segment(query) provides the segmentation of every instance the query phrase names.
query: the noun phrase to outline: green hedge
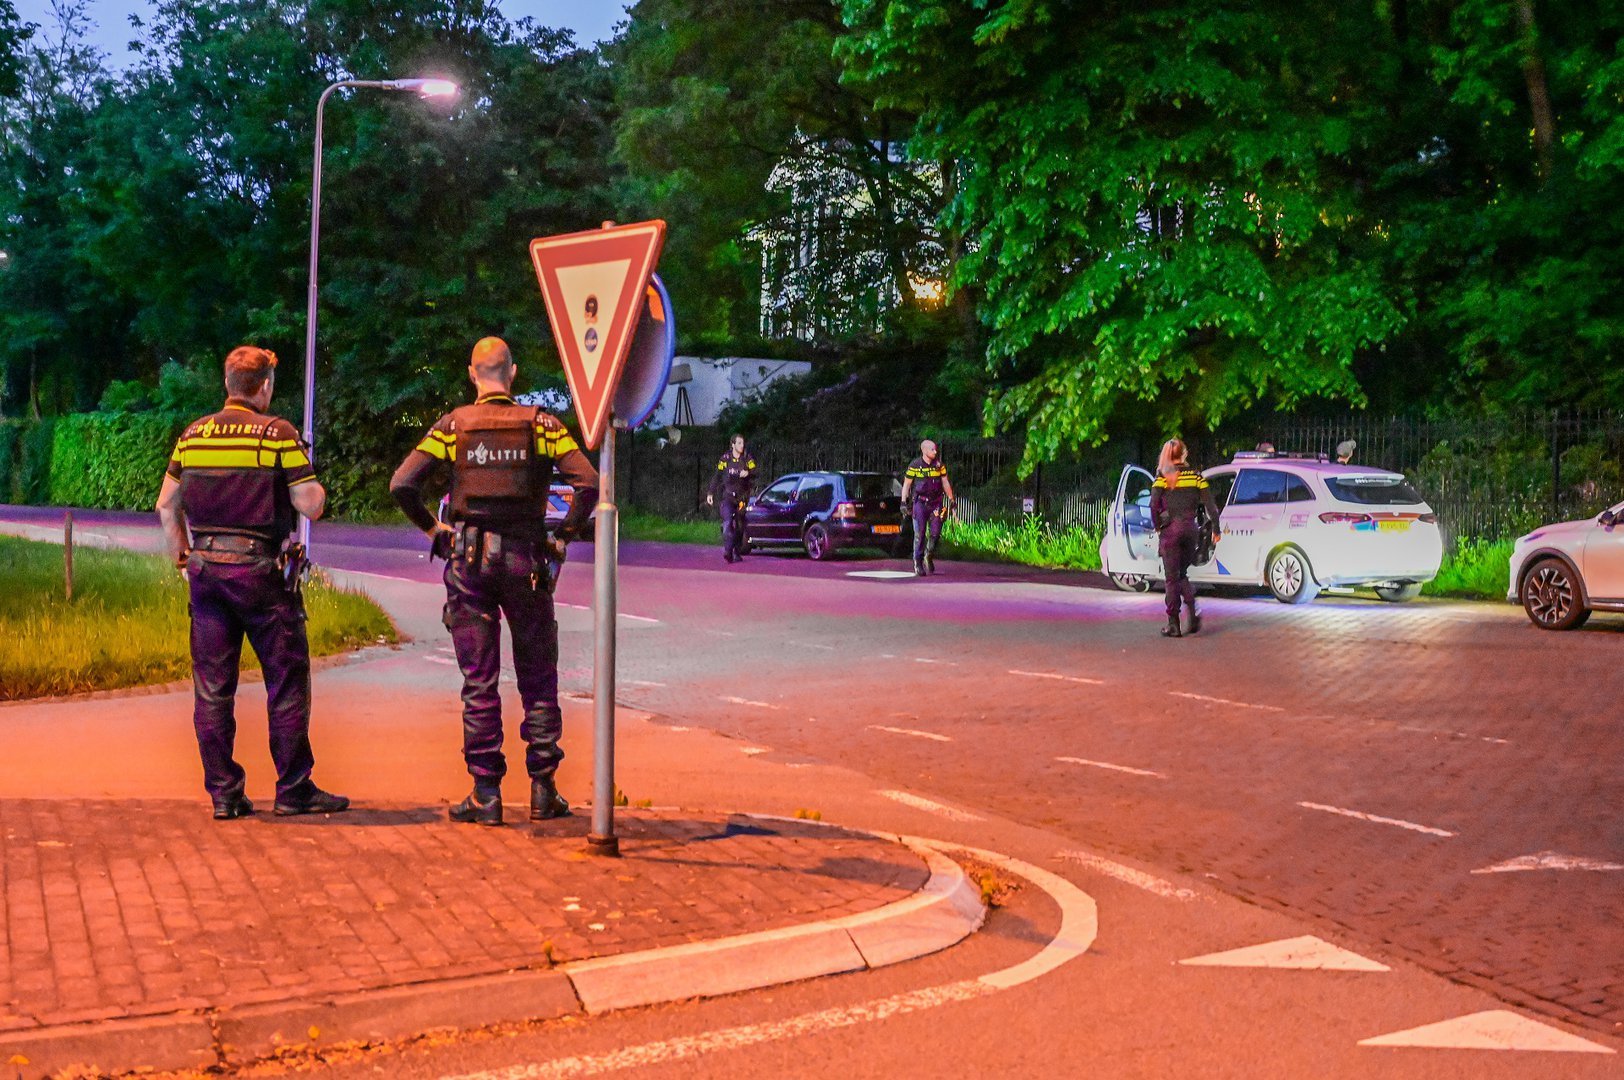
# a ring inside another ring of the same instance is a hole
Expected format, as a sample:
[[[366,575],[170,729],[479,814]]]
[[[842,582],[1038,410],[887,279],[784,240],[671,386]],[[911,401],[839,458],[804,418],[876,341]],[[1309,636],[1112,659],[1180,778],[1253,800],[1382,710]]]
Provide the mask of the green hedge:
[[[154,506],[170,452],[190,417],[163,413],[79,413],[56,419],[49,464],[48,503],[91,508],[145,510]]]
[[[51,462],[54,450],[55,419],[49,418],[42,420],[0,420],[0,502],[43,504],[49,500],[51,480]]]

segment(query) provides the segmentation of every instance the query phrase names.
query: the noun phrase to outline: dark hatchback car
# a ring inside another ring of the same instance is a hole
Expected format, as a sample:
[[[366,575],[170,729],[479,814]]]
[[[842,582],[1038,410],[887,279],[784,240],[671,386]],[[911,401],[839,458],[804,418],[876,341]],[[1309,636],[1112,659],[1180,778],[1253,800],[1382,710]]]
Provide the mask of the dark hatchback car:
[[[801,546],[814,561],[830,558],[838,549],[853,547],[880,548],[894,555],[910,541],[900,517],[900,480],[888,474],[849,472],[805,472],[782,476],[754,497],[746,510],[746,540],[749,547],[767,550]]]

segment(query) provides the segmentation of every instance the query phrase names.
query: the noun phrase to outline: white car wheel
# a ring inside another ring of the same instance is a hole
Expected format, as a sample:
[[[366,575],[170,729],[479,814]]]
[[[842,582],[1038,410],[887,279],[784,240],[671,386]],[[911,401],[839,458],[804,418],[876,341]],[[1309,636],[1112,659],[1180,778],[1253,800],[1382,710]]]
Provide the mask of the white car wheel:
[[[1319,587],[1313,578],[1306,558],[1298,548],[1287,546],[1274,553],[1270,558],[1267,570],[1267,582],[1271,591],[1278,601],[1288,604],[1305,604],[1310,602],[1318,595]]]
[[[1148,576],[1139,574],[1126,574],[1110,573],[1108,576],[1115,586],[1124,591],[1139,593],[1148,593],[1152,587],[1152,581]]]

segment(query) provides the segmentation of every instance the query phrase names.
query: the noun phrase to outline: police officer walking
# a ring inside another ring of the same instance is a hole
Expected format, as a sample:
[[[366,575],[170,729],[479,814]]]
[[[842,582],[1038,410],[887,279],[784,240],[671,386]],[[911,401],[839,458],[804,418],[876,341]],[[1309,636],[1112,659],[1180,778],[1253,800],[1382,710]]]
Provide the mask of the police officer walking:
[[[911,462],[905,472],[901,496],[902,510],[906,516],[911,516],[913,528],[913,564],[916,577],[935,572],[934,553],[939,541],[945,517],[956,501],[945,465],[941,462],[936,442],[926,439],[920,445],[920,455]]]
[[[156,507],[170,552],[189,575],[190,644],[194,686],[194,724],[214,819],[227,820],[251,815],[255,808],[244,792],[245,772],[233,757],[236,726],[234,707],[244,635],[261,663],[266,691],[271,755],[278,774],[274,807],[276,815],[339,812],[350,806],[348,798],[320,790],[311,779],[314,758],[310,740],[310,664],[301,587],[303,550],[289,541],[297,513],[316,521],[323,513],[326,495],[293,425],[266,412],[274,390],[276,356],[268,350],[246,345],[234,349],[223,362],[227,400],[223,408],[189,424],[173,449]]]
[[[442,416],[396,470],[389,489],[407,517],[432,538],[432,551],[448,560],[444,576],[447,594],[444,616],[463,676],[464,758],[474,784],[472,793],[448,813],[453,822],[502,825],[501,782],[506,772],[500,698],[500,616],[508,621],[517,682],[525,711],[521,731],[527,745],[526,764],[531,780],[530,821],[568,816],[569,805],[558,793],[554,776],[564,754],[558,745],[563,726],[558,701],[558,635],[552,593],[556,563],[561,563],[564,544],[578,535],[597,498],[598,474],[558,419],[536,408],[519,406],[510,394],[517,368],[504,341],[488,336],[475,345],[468,371],[477,399]],[[437,522],[422,502],[421,483],[442,463],[450,465],[450,525]],[[553,539],[546,536],[545,511],[554,466],[576,491],[570,510]]]
[[[1197,511],[1204,509],[1211,526],[1214,544],[1220,536],[1218,511],[1206,480],[1199,472],[1188,468],[1186,445],[1177,438],[1165,443],[1159,456],[1157,474],[1152,486],[1150,514],[1159,531],[1159,552],[1164,562],[1167,624],[1160,632],[1164,637],[1183,637],[1180,627],[1180,606],[1182,600],[1189,609],[1188,633],[1195,634],[1201,629],[1201,618],[1197,605],[1194,584],[1189,580],[1188,571],[1196,559],[1200,528]]]
[[[746,452],[744,436],[736,434],[731,437],[730,448],[719,459],[706,496],[707,505],[716,505],[719,498],[724,560],[729,563],[741,561],[747,550],[745,530],[746,510],[757,466],[752,456]]]

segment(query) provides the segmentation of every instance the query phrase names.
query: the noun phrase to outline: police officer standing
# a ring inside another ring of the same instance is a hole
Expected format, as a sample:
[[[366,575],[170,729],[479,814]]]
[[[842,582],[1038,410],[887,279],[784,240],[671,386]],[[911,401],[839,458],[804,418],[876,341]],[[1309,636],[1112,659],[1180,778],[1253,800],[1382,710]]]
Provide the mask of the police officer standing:
[[[1196,559],[1199,537],[1198,510],[1204,509],[1211,526],[1214,543],[1220,538],[1218,511],[1205,477],[1188,466],[1186,445],[1179,438],[1166,442],[1159,456],[1157,476],[1153,482],[1151,496],[1151,517],[1159,531],[1159,552],[1164,561],[1167,625],[1160,631],[1164,637],[1183,637],[1180,627],[1181,599],[1189,609],[1189,634],[1199,633],[1201,622],[1194,585],[1188,578],[1188,570]]]
[[[934,562],[934,551],[939,541],[945,516],[956,502],[945,465],[941,462],[936,443],[927,439],[920,444],[920,456],[912,461],[905,472],[901,497],[903,513],[911,516],[913,527],[913,564],[916,577],[937,572]]]
[[[312,782],[313,754],[309,738],[310,670],[303,601],[299,591],[304,552],[289,541],[297,513],[316,521],[323,513],[326,495],[293,425],[266,412],[273,393],[277,358],[271,351],[246,345],[234,349],[223,362],[227,400],[223,408],[188,425],[173,450],[156,507],[172,556],[188,571],[190,598],[190,644],[194,685],[194,725],[215,820],[228,820],[251,815],[255,808],[244,792],[245,772],[233,758],[236,727],[234,704],[244,635],[261,663],[266,691],[271,755],[278,773],[274,810],[279,815],[339,812],[350,806],[348,798],[323,791]]]
[[[468,373],[476,389],[476,401],[441,416],[395,472],[389,489],[408,518],[432,538],[432,551],[448,560],[444,576],[447,594],[444,616],[463,676],[464,757],[474,784],[472,793],[448,813],[453,822],[502,825],[501,782],[506,772],[500,702],[500,616],[507,619],[524,718],[521,726],[531,784],[530,821],[567,816],[570,807],[557,791],[554,775],[564,755],[558,744],[563,727],[558,700],[558,634],[552,595],[554,563],[561,563],[564,544],[578,535],[597,498],[598,474],[558,419],[536,408],[519,406],[510,394],[516,368],[506,343],[489,336],[475,344]],[[441,462],[450,465],[450,525],[437,522],[422,502],[421,483]],[[547,536],[544,515],[554,466],[575,491],[572,507],[553,539]]]
[[[747,454],[743,434],[736,434],[731,437],[730,448],[719,458],[716,471],[711,480],[706,498],[707,505],[715,505],[719,497],[724,560],[729,563],[741,561],[747,550],[745,530],[746,508],[750,496],[757,467],[752,455]]]

